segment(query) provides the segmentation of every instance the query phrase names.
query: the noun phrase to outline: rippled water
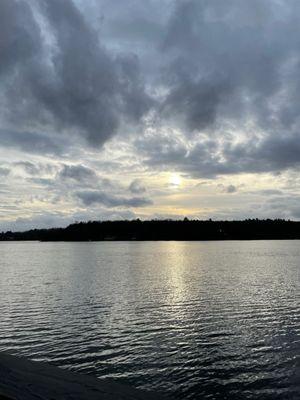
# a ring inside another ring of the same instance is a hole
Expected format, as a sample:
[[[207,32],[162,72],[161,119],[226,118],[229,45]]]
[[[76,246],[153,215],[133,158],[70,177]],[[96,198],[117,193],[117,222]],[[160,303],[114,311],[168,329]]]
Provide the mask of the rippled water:
[[[135,386],[169,393],[175,399],[300,399],[300,241],[254,241],[249,242],[111,242],[89,243],[0,243],[0,349],[27,356],[36,360],[45,360],[64,367],[102,377],[109,377]]]

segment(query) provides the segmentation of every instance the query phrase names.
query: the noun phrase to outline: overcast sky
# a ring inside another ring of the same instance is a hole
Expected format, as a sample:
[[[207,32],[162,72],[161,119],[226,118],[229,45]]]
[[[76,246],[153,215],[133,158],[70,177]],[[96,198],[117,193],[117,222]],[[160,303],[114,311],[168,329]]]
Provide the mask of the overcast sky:
[[[300,219],[300,41],[300,0],[4,0],[0,0],[0,230],[58,226],[64,226],[75,220],[141,218],[198,218],[202,219],[283,218]]]

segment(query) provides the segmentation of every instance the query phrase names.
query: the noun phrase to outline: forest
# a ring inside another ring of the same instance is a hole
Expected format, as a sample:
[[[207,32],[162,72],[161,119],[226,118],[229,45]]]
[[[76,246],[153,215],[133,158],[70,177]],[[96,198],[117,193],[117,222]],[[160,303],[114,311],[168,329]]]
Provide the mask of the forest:
[[[177,240],[184,240],[188,241],[199,240],[237,240],[290,239],[300,239],[300,221],[294,221],[279,219],[267,219],[263,220],[257,219],[249,219],[238,221],[192,220],[185,218],[182,220],[147,220],[143,221],[139,219],[134,220],[100,221],[76,222],[64,228],[34,229],[23,232],[13,232],[9,231],[0,233],[0,241],[26,241],[30,240],[39,241],[114,241],[134,240],[138,241]]]

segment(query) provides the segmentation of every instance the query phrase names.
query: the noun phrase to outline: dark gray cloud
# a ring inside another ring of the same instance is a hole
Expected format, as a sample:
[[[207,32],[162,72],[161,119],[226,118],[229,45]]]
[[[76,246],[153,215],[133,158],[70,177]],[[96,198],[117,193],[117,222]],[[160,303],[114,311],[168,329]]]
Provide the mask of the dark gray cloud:
[[[162,80],[166,93],[160,112],[159,124],[153,127],[156,133],[152,139],[147,136],[144,142],[138,140],[138,150],[142,151],[149,165],[175,168],[186,172],[194,177],[213,177],[224,174],[273,172],[299,167],[300,142],[299,95],[300,76],[299,69],[300,5],[297,1],[248,0],[210,1],[185,0],[175,2],[161,44],[161,51],[163,55]],[[166,122],[185,133],[181,141],[171,132],[159,136],[158,131],[165,131]]]
[[[277,2],[270,0],[255,0],[250,3],[246,0],[230,0],[225,3],[217,0],[207,1],[188,0],[186,1],[177,1],[172,15],[169,21],[167,34],[162,49],[170,55],[171,61],[167,70],[170,92],[166,99],[166,106],[173,113],[181,112],[184,116],[189,130],[199,130],[210,127],[218,121],[227,120],[242,121],[249,116],[264,125],[270,123],[276,111],[276,122],[280,123],[280,116],[274,108],[281,90],[289,85],[291,76],[299,79],[297,65],[291,66],[287,72],[283,68],[297,56],[298,42],[295,36],[295,27],[299,35],[299,16],[295,12],[300,8],[295,1]],[[290,89],[287,101],[293,106]]]
[[[0,74],[5,76],[9,73],[16,73],[15,68],[17,63],[25,63],[40,50],[40,33],[27,3],[23,1],[7,0],[2,0],[0,6],[0,20],[1,32],[0,53],[1,59],[0,70]]]
[[[42,186],[52,186],[56,183],[55,182],[53,179],[49,178],[29,178],[28,181],[29,182]]]
[[[179,138],[175,135],[171,136],[154,134],[144,138],[143,140],[138,139],[135,143],[137,149],[144,157],[146,163],[151,167],[164,168],[169,167],[183,171],[189,175],[196,178],[204,177],[209,178],[213,178],[219,175],[237,174],[244,173],[262,173],[266,172],[277,173],[284,170],[296,168],[300,165],[300,136],[291,134],[272,136],[267,136],[261,139],[253,137],[244,141],[240,144],[236,144],[232,141],[225,138],[220,139],[209,138],[205,137],[195,142],[185,142],[183,138]]]
[[[273,212],[273,216],[279,215],[283,218],[300,219],[300,196],[296,194],[293,195],[275,196],[271,197],[265,204],[265,208]]]
[[[170,131],[165,137],[157,136],[156,153],[146,137],[140,134],[139,143],[151,164],[172,165],[194,176],[211,176],[248,172],[264,172],[295,168],[299,162],[300,134],[299,104],[300,82],[299,66],[300,8],[298,1],[249,0],[229,0],[225,3],[217,0],[151,1],[142,4],[133,0],[127,2],[102,0],[97,3],[50,0],[31,2],[27,0],[3,0],[0,5],[1,63],[0,74],[1,78],[0,94],[2,125],[1,146],[15,147],[23,151],[46,154],[63,154],[69,146],[84,146],[76,137],[85,139],[91,145],[100,146],[114,135],[123,133],[126,124],[132,125],[133,131],[143,130],[143,119],[152,109],[161,129],[171,126],[182,129],[183,139],[179,144]],[[247,130],[248,140],[236,140]],[[75,139],[75,144],[70,142],[70,135]]]
[[[237,188],[236,186],[231,184],[230,186],[229,184],[226,188],[226,192],[229,193],[233,193],[237,192]]]
[[[136,194],[140,194],[145,193],[146,189],[143,184],[141,180],[139,179],[135,179],[130,183],[129,188],[129,189],[132,193]]]
[[[267,172],[284,170],[290,168],[298,167],[300,160],[300,135],[285,133],[274,137],[270,135],[260,140],[252,141],[248,141],[242,145],[235,145],[229,144],[225,146],[224,151],[225,156],[227,159],[226,163],[229,170],[230,171],[229,165],[234,172],[241,172],[245,171],[254,172]]]
[[[95,191],[89,190],[87,191],[80,191],[76,193],[77,197],[82,201],[85,206],[88,206],[98,204],[103,205],[109,208],[116,207],[142,207],[151,205],[153,203],[150,199],[139,197],[131,197],[131,198],[120,196],[111,195],[106,193],[102,191]]]
[[[9,175],[10,173],[10,169],[5,167],[0,167],[0,176],[4,177]]]
[[[55,180],[56,187],[63,191],[67,187],[69,192],[75,191],[82,187],[93,189],[102,190],[111,193],[116,191],[120,191],[121,189],[117,182],[113,182],[109,179],[99,175],[96,171],[84,165],[80,164],[71,165],[63,164],[59,171],[56,175]]]
[[[4,145],[15,144],[28,152],[32,146],[31,141],[35,142],[34,149],[39,152],[62,152],[62,146],[51,142],[51,137],[56,132],[63,134],[76,134],[86,139],[90,144],[101,145],[117,131],[122,121],[137,123],[150,108],[152,101],[145,91],[137,57],[131,54],[111,55],[100,42],[97,35],[71,0],[62,1],[54,0],[43,0],[37,3],[33,2],[10,0],[5,0],[0,4],[1,25],[1,66],[2,84],[1,92],[6,94],[2,99],[2,118],[6,123],[20,129],[4,133]]]
[[[84,183],[84,182],[89,181],[95,181],[97,180],[97,176],[95,172],[91,169],[83,165],[63,165],[62,169],[59,171],[58,176],[60,179],[67,180],[71,179],[72,180]]]
[[[43,133],[31,131],[8,130],[0,128],[0,144],[2,147],[6,147],[20,150],[26,153],[40,154],[47,155],[60,155],[64,153],[66,147],[70,146],[70,142],[66,139],[58,136],[54,134],[50,135]]]

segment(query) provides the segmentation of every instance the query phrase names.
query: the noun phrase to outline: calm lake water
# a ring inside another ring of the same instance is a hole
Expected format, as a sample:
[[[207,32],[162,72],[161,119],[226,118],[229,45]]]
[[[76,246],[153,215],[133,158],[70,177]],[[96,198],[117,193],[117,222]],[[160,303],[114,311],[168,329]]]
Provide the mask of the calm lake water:
[[[45,360],[70,369],[131,384],[137,387],[165,392],[178,399],[300,399],[300,241],[258,241],[236,242],[129,242],[61,243],[13,242],[0,243],[0,349],[36,360]]]

